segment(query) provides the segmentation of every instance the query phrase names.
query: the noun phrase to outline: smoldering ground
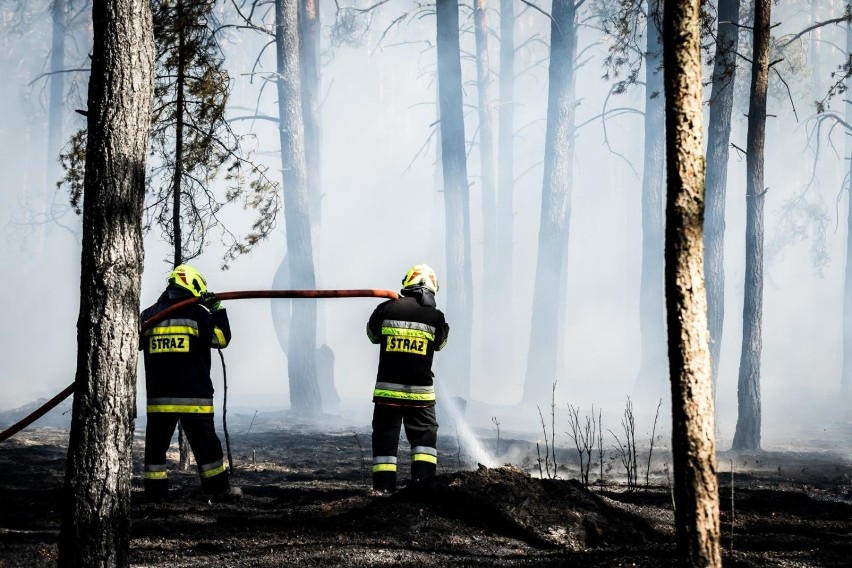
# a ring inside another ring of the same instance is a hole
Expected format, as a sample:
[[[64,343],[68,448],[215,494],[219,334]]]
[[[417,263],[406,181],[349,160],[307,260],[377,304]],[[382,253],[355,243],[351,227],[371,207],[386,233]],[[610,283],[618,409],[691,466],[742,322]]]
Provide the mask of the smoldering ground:
[[[214,501],[201,494],[196,473],[175,471],[177,445],[170,451],[171,500],[163,503],[144,502],[141,485],[143,430],[137,429],[133,452],[131,559],[133,565],[322,566],[618,566],[674,566],[674,520],[671,487],[671,460],[664,434],[658,437],[645,486],[648,440],[638,442],[638,487],[628,491],[619,453],[607,443],[602,483],[597,458],[591,463],[590,488],[582,487],[577,452],[564,432],[556,431],[556,451],[542,440],[543,432],[517,432],[505,427],[472,429],[494,466],[479,465],[465,437],[455,437],[453,423],[444,424],[439,439],[439,477],[422,485],[408,484],[406,467],[400,467],[402,489],[388,498],[371,492],[370,429],[357,411],[352,414],[358,421],[331,416],[322,427],[301,422],[289,412],[248,412],[241,410],[228,413],[234,482],[243,488],[244,497],[231,502]],[[772,451],[742,454],[719,452],[719,471],[722,542],[726,566],[846,566],[852,550],[852,462],[831,447],[838,440],[849,439],[851,424],[833,421],[824,432],[799,432],[809,446],[776,443]],[[60,411],[46,421],[54,426],[29,427],[0,446],[0,566],[55,565],[68,431]],[[404,439],[400,446],[401,464],[408,455]]]

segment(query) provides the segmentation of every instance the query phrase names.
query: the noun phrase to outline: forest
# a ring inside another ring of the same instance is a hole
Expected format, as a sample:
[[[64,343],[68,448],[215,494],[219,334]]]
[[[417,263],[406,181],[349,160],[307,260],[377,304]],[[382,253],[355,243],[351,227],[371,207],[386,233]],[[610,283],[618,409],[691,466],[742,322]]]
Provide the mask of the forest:
[[[0,0],[0,204],[4,358],[0,405],[0,565],[316,565],[637,566],[843,566],[852,552],[852,281],[850,188],[852,172],[852,4],[839,0],[579,0],[421,1],[351,0]],[[216,425],[227,446],[227,470],[244,497],[227,503],[202,496],[182,428],[168,453],[176,498],[152,504],[141,495],[146,413],[139,313],[160,296],[174,267],[188,263],[198,268],[228,309],[234,340],[212,357]],[[452,330],[434,365],[439,430],[437,476],[385,496],[369,488],[370,417],[378,354],[363,329],[379,299],[394,297],[407,268],[426,262],[441,282],[435,297]]]

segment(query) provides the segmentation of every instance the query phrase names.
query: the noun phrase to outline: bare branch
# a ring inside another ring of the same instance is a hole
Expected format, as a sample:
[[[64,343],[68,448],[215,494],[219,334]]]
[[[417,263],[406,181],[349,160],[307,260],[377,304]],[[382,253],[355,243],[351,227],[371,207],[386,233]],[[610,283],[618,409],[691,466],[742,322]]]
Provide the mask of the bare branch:
[[[778,77],[782,82],[786,88],[789,100],[790,100],[792,108],[796,120],[798,123],[798,116],[796,110],[795,103],[793,99],[789,85],[778,70],[774,68],[771,69],[775,72]]]
[[[31,86],[40,79],[48,77],[52,75],[69,73],[82,72],[89,72],[91,68],[73,68],[41,73],[28,83],[28,86]]]
[[[843,22],[848,22],[852,21],[852,13],[847,13],[840,17],[831,19],[821,22],[816,22],[812,25],[804,29],[779,45],[779,49],[783,49],[801,37],[814,30],[831,24],[835,24]]]
[[[522,3],[534,9],[542,14],[555,23],[552,16],[541,8],[533,3],[527,0],[521,0]]]

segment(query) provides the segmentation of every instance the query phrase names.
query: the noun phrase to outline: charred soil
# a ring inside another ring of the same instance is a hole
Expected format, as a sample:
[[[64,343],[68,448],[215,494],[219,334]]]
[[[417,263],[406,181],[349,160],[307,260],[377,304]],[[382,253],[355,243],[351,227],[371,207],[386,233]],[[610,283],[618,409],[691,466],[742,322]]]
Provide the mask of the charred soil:
[[[171,493],[168,502],[146,503],[141,488],[142,439],[138,436],[134,451],[134,477],[132,495],[132,563],[136,566],[383,566],[675,566],[672,496],[663,472],[659,483],[629,491],[616,479],[587,489],[573,479],[570,461],[551,480],[534,468],[480,466],[464,458],[452,437],[442,439],[440,475],[423,484],[408,484],[401,470],[401,489],[391,496],[373,494],[370,484],[369,432],[343,429],[329,433],[292,425],[277,431],[231,436],[234,462],[233,483],[243,489],[243,497],[232,501],[213,500],[200,493],[195,473],[170,471]],[[846,459],[830,453],[764,452],[752,454],[719,454],[724,561],[727,566],[852,566],[852,467]],[[55,565],[68,431],[62,429],[40,428],[25,431],[0,445],[0,567]],[[515,454],[536,451],[529,443],[503,440],[505,446],[515,445]]]

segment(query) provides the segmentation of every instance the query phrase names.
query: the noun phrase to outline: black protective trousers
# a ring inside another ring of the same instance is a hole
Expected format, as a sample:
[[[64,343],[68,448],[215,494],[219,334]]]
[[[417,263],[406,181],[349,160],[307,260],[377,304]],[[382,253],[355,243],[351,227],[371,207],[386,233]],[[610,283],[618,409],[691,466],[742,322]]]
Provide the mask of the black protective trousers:
[[[436,473],[437,461],[437,434],[438,426],[434,406],[418,407],[397,405],[375,404],[372,423],[373,481],[374,489],[381,491],[394,491],[396,487],[397,472],[396,463],[401,425],[404,426],[407,439],[411,447],[411,481],[419,481],[433,477]]]
[[[144,487],[146,496],[150,498],[161,498],[166,496],[168,489],[168,481],[166,473],[166,455],[179,420],[196,461],[202,489],[206,493],[217,493],[226,491],[229,487],[228,475],[224,466],[221,442],[216,432],[212,414],[164,413],[148,413],[146,427]]]

